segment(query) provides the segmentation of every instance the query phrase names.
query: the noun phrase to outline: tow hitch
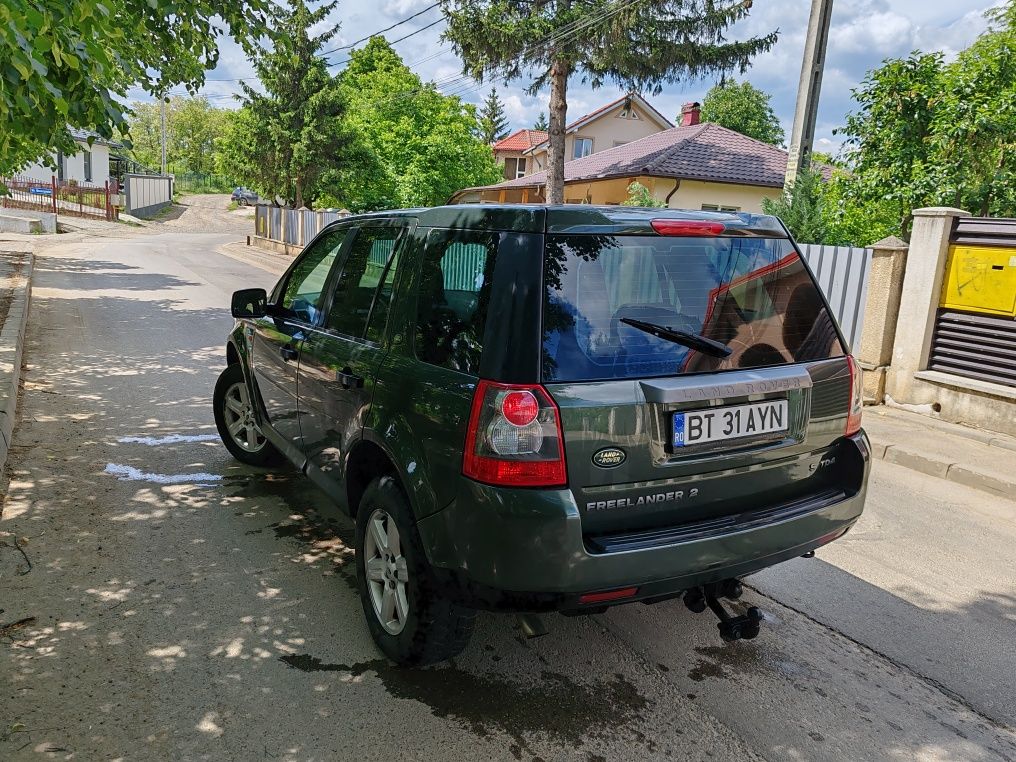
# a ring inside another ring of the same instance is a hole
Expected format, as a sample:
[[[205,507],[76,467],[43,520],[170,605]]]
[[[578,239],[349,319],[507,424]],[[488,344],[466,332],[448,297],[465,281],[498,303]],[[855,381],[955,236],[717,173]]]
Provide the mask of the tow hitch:
[[[720,620],[718,627],[722,640],[729,642],[744,639],[752,639],[759,635],[762,612],[756,607],[749,607],[745,614],[735,616],[728,612],[720,602],[719,597],[735,600],[741,597],[743,590],[741,583],[735,578],[689,590],[683,596],[684,606],[696,613],[702,613],[708,606]]]

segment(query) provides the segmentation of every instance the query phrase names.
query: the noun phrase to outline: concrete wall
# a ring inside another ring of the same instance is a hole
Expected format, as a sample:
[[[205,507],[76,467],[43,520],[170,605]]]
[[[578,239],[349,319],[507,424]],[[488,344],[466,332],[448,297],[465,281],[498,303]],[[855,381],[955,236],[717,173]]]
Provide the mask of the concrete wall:
[[[639,119],[623,118],[619,117],[624,105],[622,101],[616,108],[601,115],[577,131],[566,135],[565,148],[565,162],[573,160],[575,143],[576,138],[589,138],[593,139],[592,152],[597,153],[656,133],[668,128],[660,124],[645,110],[633,102],[632,110],[638,115]],[[547,169],[547,150],[532,154],[531,166],[527,166],[527,175]]]
[[[914,210],[914,225],[902,283],[890,366],[886,375],[885,401],[947,420],[1016,436],[1016,388],[927,369],[929,353],[937,310],[939,305],[951,235],[956,218],[969,215],[966,211],[950,208],[928,208]]]

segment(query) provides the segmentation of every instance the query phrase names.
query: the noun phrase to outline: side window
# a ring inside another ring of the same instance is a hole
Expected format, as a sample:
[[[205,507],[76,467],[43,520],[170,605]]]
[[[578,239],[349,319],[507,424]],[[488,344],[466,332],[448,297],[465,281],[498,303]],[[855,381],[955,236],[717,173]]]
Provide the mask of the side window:
[[[329,272],[349,230],[340,230],[323,236],[304,252],[294,268],[291,272],[282,295],[281,305],[293,312],[298,319],[314,324],[320,315],[322,295]]]
[[[425,362],[472,374],[478,372],[491,286],[491,279],[500,237],[497,233],[436,230],[429,235],[423,259],[419,285],[415,345],[417,358]]]
[[[405,245],[397,245],[384,276],[384,280],[377,290],[367,328],[366,338],[375,342],[380,341],[385,329],[392,299],[395,281],[398,270],[401,250],[405,249]]]
[[[366,227],[358,230],[336,283],[332,303],[326,324],[328,328],[345,335],[359,337],[364,335],[372,303],[388,262],[393,253],[396,241],[402,229],[397,227]]]

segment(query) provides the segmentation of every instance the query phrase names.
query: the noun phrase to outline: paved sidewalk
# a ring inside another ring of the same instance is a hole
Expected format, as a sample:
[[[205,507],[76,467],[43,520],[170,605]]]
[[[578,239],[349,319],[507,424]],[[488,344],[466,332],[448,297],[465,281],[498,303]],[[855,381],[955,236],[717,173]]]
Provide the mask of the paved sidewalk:
[[[863,424],[872,441],[875,457],[925,473],[1016,500],[1016,438],[950,423],[899,409],[878,406],[864,408]]]

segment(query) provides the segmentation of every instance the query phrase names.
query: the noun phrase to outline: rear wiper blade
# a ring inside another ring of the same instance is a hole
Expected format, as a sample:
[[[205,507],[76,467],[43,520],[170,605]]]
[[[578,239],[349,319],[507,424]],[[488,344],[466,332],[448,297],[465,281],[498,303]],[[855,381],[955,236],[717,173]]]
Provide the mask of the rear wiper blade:
[[[709,355],[720,358],[727,358],[733,351],[727,346],[707,337],[694,333],[629,318],[620,318],[620,322],[659,338],[683,345]]]

